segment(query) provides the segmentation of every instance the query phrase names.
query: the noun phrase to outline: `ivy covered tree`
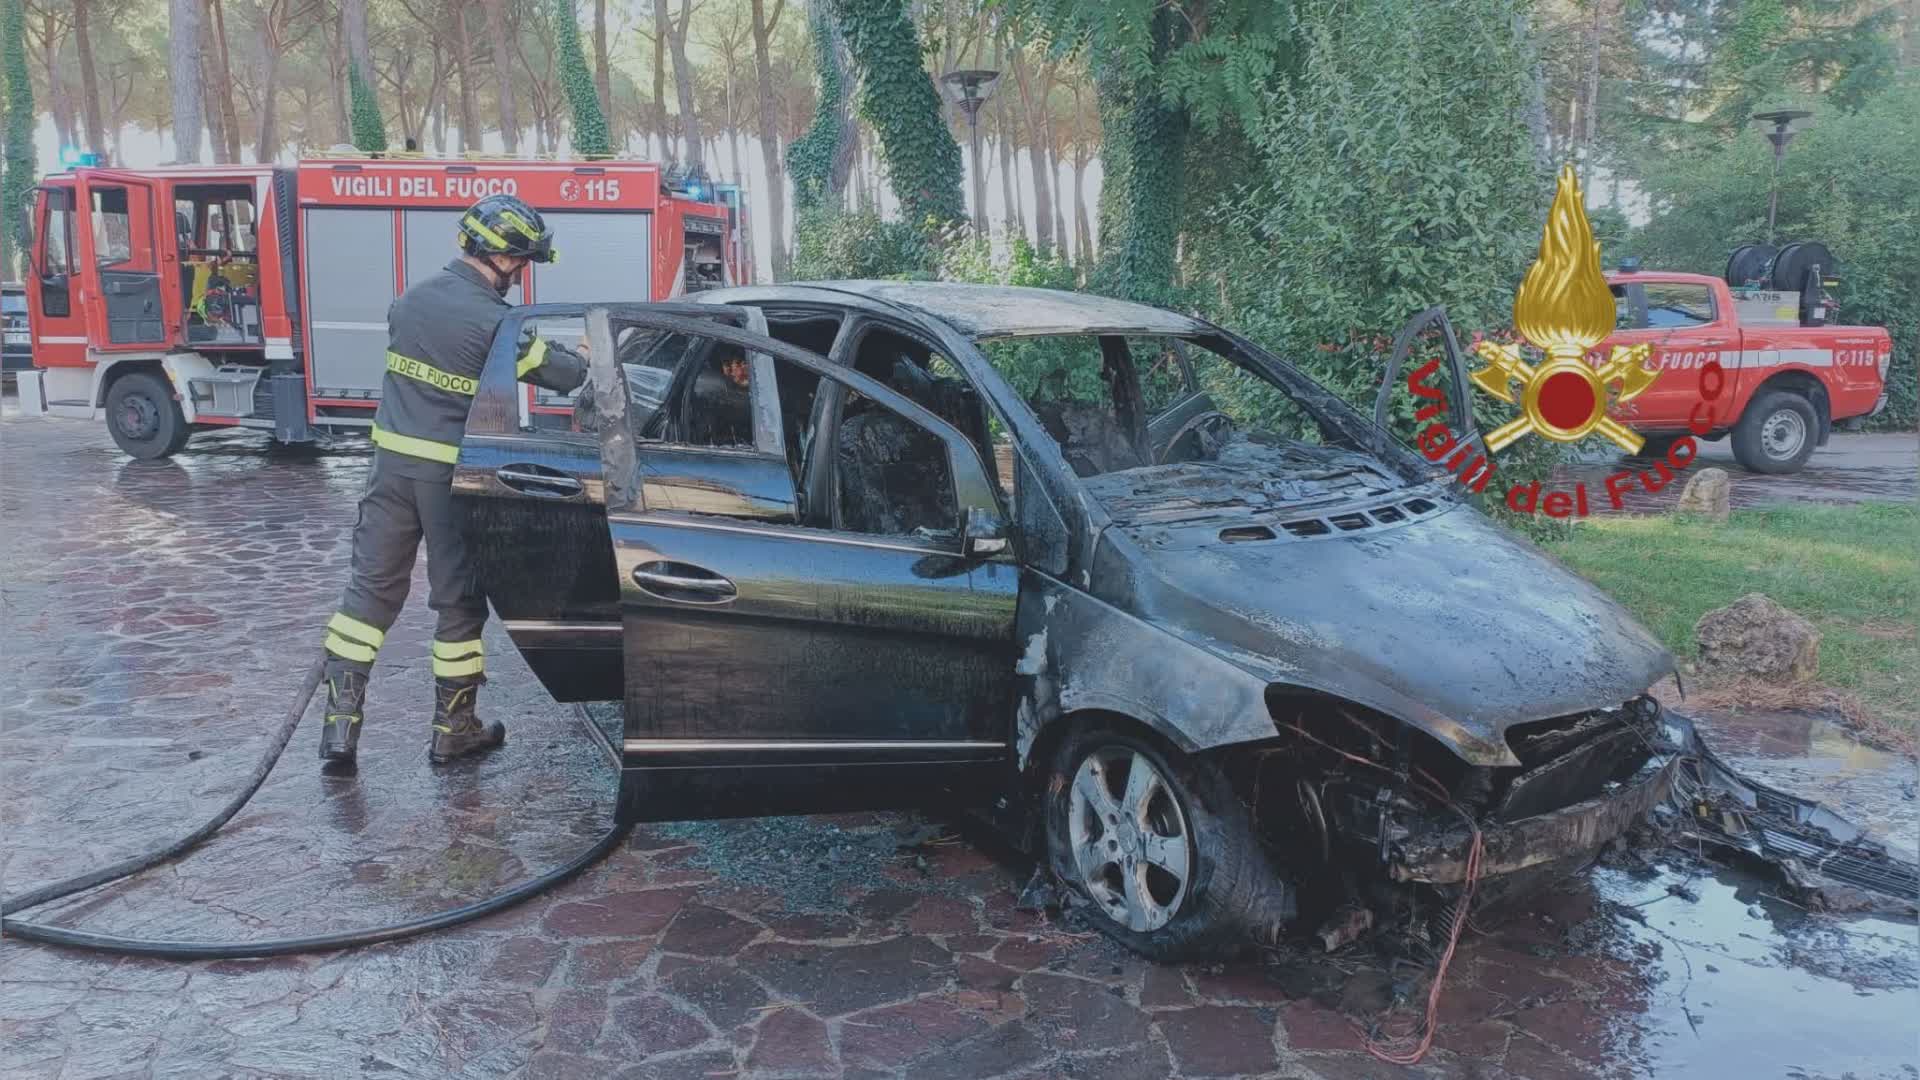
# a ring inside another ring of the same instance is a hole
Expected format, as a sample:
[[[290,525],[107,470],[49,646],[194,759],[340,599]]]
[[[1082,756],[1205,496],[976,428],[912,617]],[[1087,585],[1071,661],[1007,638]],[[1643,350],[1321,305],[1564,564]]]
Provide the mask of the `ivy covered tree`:
[[[357,62],[351,60],[349,66],[350,117],[353,142],[356,148],[367,153],[379,153],[387,150],[388,140],[375,89],[365,79]]]
[[[923,64],[920,38],[904,0],[834,0],[836,21],[859,75],[858,110],[878,136],[880,153],[906,222],[918,228],[939,228],[968,219],[962,189],[962,157],[943,115],[940,98]]]
[[[808,130],[790,144],[785,162],[794,186],[796,213],[802,215],[836,201],[852,158],[846,84],[837,26],[825,3],[811,3],[808,14],[815,61],[817,88],[816,110]]]
[[[573,116],[572,145],[576,155],[584,157],[610,157],[613,153],[606,118],[601,109],[596,83],[586,61],[571,0],[554,0],[554,17],[557,33],[562,82]]]
[[[26,61],[24,0],[5,0],[4,14],[0,16],[0,62],[3,66],[7,108],[4,151],[4,176],[0,178],[0,229],[4,229],[8,241],[7,270],[15,270],[31,240],[24,210],[35,178],[34,129],[35,111],[33,93]]]
[[[1092,283],[1099,292],[1164,304],[1173,298],[1176,240],[1186,227],[1189,162],[1216,160],[1222,143],[1231,149],[1269,111],[1268,97],[1294,60],[1290,4],[1262,0],[1009,0],[1010,8],[1051,30],[1057,49],[1084,48],[1092,66],[1102,121],[1103,191],[1099,203],[1102,258]]]

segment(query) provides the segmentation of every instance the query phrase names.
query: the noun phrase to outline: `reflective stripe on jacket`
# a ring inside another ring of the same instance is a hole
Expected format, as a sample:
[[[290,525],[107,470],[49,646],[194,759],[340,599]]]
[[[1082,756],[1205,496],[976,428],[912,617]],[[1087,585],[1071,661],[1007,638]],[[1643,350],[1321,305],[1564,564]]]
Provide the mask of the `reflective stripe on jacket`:
[[[457,258],[440,271],[412,285],[389,308],[389,348],[380,404],[372,436],[377,447],[400,456],[403,474],[425,479],[450,479],[477,384],[501,320],[508,312],[509,304],[493,290],[481,272]]]

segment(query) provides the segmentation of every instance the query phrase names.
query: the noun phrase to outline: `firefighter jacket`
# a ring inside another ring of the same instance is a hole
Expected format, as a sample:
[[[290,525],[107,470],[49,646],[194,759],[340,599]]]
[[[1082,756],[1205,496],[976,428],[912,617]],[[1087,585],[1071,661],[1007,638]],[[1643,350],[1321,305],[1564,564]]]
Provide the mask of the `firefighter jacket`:
[[[372,433],[374,444],[390,454],[397,473],[418,479],[450,480],[471,405],[499,325],[510,307],[492,288],[481,272],[457,258],[438,273],[409,287],[389,308],[389,344],[381,399]],[[524,343],[517,364],[516,378],[565,393],[584,383],[588,366],[579,354],[541,339]]]

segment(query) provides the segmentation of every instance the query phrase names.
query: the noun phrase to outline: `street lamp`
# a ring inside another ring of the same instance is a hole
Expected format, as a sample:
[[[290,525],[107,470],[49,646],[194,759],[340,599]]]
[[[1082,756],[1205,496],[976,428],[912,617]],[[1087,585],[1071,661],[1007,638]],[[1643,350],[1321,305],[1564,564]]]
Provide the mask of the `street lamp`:
[[[1778,110],[1769,112],[1754,114],[1753,119],[1773,124],[1774,130],[1764,134],[1773,147],[1773,159],[1767,225],[1767,243],[1771,246],[1775,237],[1775,225],[1777,212],[1778,174],[1786,145],[1797,133],[1790,129],[1794,122],[1811,116],[1812,112],[1803,110]]]
[[[988,227],[984,207],[985,189],[983,162],[976,114],[996,88],[1000,73],[992,70],[956,70],[942,77],[941,81],[948,98],[965,111],[969,123],[971,152],[973,164],[972,186],[974,228],[983,235]]]

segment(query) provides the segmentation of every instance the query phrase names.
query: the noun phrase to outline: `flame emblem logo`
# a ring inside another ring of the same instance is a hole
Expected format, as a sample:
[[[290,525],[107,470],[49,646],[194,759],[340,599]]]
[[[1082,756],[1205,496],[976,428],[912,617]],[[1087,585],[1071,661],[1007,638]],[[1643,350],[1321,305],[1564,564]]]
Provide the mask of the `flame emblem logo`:
[[[1653,384],[1660,372],[1644,367],[1651,346],[1616,346],[1598,368],[1585,361],[1585,354],[1615,329],[1615,301],[1602,273],[1599,248],[1584,210],[1584,200],[1571,164],[1561,170],[1537,255],[1514,298],[1514,324],[1526,341],[1548,354],[1537,368],[1524,361],[1518,347],[1483,341],[1475,351],[1489,365],[1473,374],[1472,381],[1491,396],[1521,407],[1522,414],[1486,435],[1487,450],[1496,452],[1532,431],[1556,442],[1571,443],[1597,431],[1629,453],[1637,453],[1645,443],[1640,435],[1606,415],[1608,385],[1618,383],[1617,401],[1631,401]],[[1517,399],[1511,384],[1521,384]]]

